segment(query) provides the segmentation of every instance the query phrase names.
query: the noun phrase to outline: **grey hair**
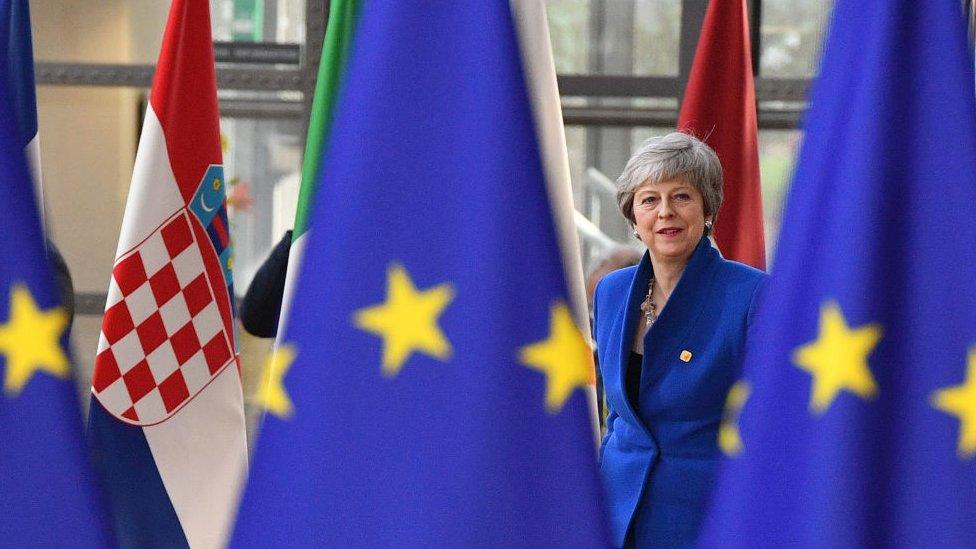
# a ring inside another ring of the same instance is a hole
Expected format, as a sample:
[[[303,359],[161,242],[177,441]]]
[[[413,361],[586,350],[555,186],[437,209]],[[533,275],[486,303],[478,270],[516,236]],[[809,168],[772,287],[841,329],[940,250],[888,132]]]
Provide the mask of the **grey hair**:
[[[628,162],[616,182],[618,207],[633,226],[634,222],[633,203],[635,191],[646,183],[658,183],[675,179],[684,179],[698,190],[703,197],[705,217],[715,220],[723,200],[723,171],[717,155],[707,144],[693,136],[685,133],[676,132],[665,135],[650,138],[643,142]]]

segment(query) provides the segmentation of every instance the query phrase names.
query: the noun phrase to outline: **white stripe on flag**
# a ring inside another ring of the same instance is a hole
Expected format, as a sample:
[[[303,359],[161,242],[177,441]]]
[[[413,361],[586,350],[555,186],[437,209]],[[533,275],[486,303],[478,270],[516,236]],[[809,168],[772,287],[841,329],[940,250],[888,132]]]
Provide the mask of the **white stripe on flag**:
[[[298,280],[301,269],[301,264],[304,253],[304,249],[308,240],[309,235],[313,229],[309,228],[291,243],[290,247],[284,287],[283,296],[274,348],[277,349],[279,343],[282,339],[285,333],[286,325]]]
[[[578,324],[589,340],[589,318],[586,303],[584,281],[579,243],[575,228],[570,171],[559,95],[545,9],[544,0],[511,0],[519,37],[520,47],[534,114],[554,222],[559,237],[570,301]]]
[[[116,256],[120,256],[140,243],[175,212],[183,208],[184,204],[171,167],[162,126],[150,103],[147,110],[137,152],[133,175],[124,214]]]
[[[39,135],[35,134],[25,147],[25,151],[33,182],[41,224],[46,233],[44,198],[43,195],[43,187],[40,157]]]
[[[569,300],[576,320],[586,339],[592,345],[579,242],[576,232],[569,163],[559,94],[545,8],[544,0],[510,0],[519,38],[520,48],[536,126],[553,218],[561,251]],[[597,444],[600,440],[600,434],[595,385],[589,385],[587,392]]]
[[[167,421],[143,429],[161,478],[191,548],[215,548],[224,546],[229,535],[246,471],[247,448],[244,433],[243,405],[229,406],[228,402],[242,402],[242,391],[237,368],[232,363],[214,379],[209,386]]]

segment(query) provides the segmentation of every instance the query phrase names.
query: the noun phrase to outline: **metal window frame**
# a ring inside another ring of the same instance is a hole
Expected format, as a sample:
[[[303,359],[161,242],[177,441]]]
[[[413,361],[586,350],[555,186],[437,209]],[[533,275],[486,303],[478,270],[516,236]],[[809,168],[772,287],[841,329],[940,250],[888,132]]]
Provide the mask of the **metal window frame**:
[[[663,98],[676,98],[679,106],[690,74],[699,36],[709,0],[682,0],[679,42],[679,76],[673,77],[580,75],[557,75],[561,96],[636,98],[656,97]],[[753,60],[757,101],[758,122],[760,129],[795,129],[800,127],[801,118],[806,106],[806,96],[811,79],[787,79],[767,78],[759,75],[760,28],[762,20],[762,0],[749,0],[750,34],[753,45]],[[563,106],[564,122],[568,125],[590,125],[624,127],[633,126],[673,126],[677,123],[678,109],[661,109],[586,107]],[[793,105],[786,108],[770,108],[771,103]]]
[[[258,68],[221,66],[217,68],[218,89],[258,91],[297,91],[303,94],[303,100],[273,99],[258,101],[221,101],[221,113],[226,116],[266,118],[279,116],[308,119],[325,31],[329,1],[306,0],[306,40],[303,52],[303,61],[299,68]],[[558,75],[558,83],[562,96],[605,97],[667,97],[680,99],[689,75],[708,0],[682,0],[682,8],[679,51],[679,75],[675,77],[613,76],[593,75]],[[37,85],[132,87],[150,88],[154,69],[152,65],[90,64],[39,62],[36,67]],[[783,110],[765,108],[766,103],[777,102],[803,105],[810,79],[772,79],[759,76],[756,81],[760,128],[797,128],[804,107]],[[566,107],[564,114],[568,125],[642,126],[675,124],[677,117],[676,110],[592,107]],[[761,23],[762,0],[750,0],[754,51],[759,52],[759,27]],[[758,54],[754,54],[754,64],[758,67]]]

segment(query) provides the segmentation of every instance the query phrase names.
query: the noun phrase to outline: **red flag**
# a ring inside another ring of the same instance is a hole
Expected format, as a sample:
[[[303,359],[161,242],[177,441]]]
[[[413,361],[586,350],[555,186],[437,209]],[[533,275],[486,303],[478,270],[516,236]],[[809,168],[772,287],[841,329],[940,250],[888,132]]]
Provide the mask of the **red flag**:
[[[725,257],[762,269],[766,267],[758,149],[758,136],[755,91],[752,72],[751,49],[745,0],[710,0],[678,121],[678,128],[705,140],[717,153],[724,170],[724,203],[716,222],[714,233],[719,249]]]

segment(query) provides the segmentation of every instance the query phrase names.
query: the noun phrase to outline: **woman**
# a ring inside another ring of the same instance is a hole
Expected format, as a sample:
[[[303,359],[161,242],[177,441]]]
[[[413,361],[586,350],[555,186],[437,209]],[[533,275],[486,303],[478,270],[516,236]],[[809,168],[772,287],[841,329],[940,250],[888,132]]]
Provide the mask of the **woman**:
[[[618,206],[648,250],[638,265],[609,273],[597,287],[594,305],[594,328],[608,408],[607,433],[601,448],[601,470],[607,490],[610,515],[616,546],[653,547],[683,547],[693,545],[703,517],[719,457],[717,434],[726,395],[740,370],[750,318],[764,274],[756,269],[723,259],[707,239],[722,203],[722,168],[716,155],[706,144],[688,134],[674,133],[646,141],[629,161],[617,183]]]

